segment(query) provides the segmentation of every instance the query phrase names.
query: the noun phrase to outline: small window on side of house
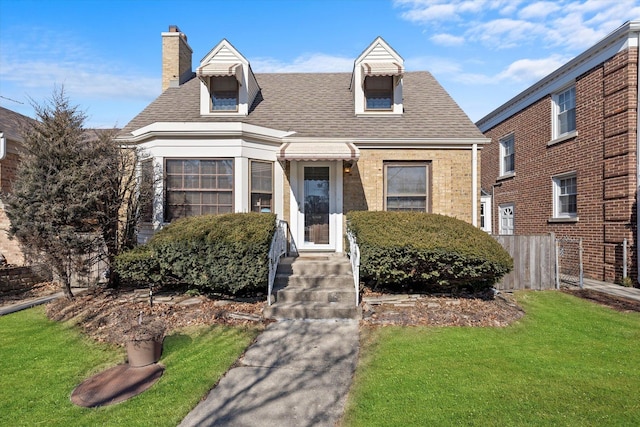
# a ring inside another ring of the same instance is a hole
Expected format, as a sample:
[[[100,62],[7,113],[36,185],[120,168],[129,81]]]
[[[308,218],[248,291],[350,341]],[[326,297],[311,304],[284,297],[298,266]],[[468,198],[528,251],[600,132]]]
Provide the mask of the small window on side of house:
[[[238,110],[238,106],[239,86],[236,78],[232,76],[220,76],[216,77],[210,77],[211,110],[215,112],[220,112],[229,111],[234,112]]]
[[[500,140],[500,175],[502,176],[512,174],[515,172],[515,139],[514,134],[511,134],[501,139]]]
[[[556,93],[553,97],[554,122],[553,125],[553,139],[557,139],[570,134],[576,131],[576,96],[575,85],[560,92]]]
[[[393,76],[367,76],[364,83],[365,101],[366,102],[365,109],[368,110],[377,110],[388,111],[393,109]]]
[[[273,212],[273,163],[261,161],[251,160],[250,163],[250,184],[251,192],[250,196],[251,210],[253,212]]]
[[[154,186],[154,175],[153,160],[146,160],[141,163],[140,171],[139,192],[138,196],[139,200],[140,214],[140,222],[153,222],[153,212],[155,191]]]
[[[558,219],[567,218],[573,218],[577,217],[577,176],[575,173],[553,176],[554,209],[553,216]]]

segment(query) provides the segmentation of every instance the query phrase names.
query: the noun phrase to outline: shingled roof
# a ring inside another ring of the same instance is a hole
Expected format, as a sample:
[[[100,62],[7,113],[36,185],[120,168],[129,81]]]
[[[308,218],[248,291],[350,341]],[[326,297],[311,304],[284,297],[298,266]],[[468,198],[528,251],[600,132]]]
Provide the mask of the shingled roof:
[[[131,136],[131,132],[156,122],[240,122],[285,131],[294,131],[296,137],[329,138],[369,138],[384,139],[443,138],[448,139],[485,138],[467,116],[429,72],[406,72],[403,79],[403,96],[404,114],[396,116],[375,116],[357,117],[354,112],[354,97],[349,89],[352,73],[279,73],[255,74],[261,91],[247,116],[235,116],[225,117],[200,115],[200,81],[195,77],[178,87],[167,89],[138,115],[124,127],[119,137],[125,139]]]
[[[3,132],[5,137],[12,140],[21,142],[23,140],[22,136],[22,132],[27,126],[31,125],[34,121],[33,119],[3,107],[0,107],[0,132]]]

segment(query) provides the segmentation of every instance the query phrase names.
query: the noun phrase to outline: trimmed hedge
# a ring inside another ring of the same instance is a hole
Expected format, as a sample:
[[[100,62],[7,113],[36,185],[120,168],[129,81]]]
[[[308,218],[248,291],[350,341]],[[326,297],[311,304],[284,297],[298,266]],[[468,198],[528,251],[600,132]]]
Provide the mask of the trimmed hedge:
[[[355,234],[361,253],[361,263],[360,270],[362,279],[376,287],[391,288],[407,288],[427,290],[455,290],[463,288],[481,290],[489,288],[513,268],[513,260],[500,244],[485,232],[463,221],[450,217],[432,214],[409,212],[354,211],[347,214],[348,228]]]
[[[254,294],[266,289],[268,278],[268,255],[275,228],[276,215],[261,213],[235,213],[220,215],[209,215],[185,218],[174,222],[159,232],[145,245],[136,248],[117,257],[115,267],[122,278],[141,284],[172,284],[183,285],[203,291],[234,295],[243,295]]]

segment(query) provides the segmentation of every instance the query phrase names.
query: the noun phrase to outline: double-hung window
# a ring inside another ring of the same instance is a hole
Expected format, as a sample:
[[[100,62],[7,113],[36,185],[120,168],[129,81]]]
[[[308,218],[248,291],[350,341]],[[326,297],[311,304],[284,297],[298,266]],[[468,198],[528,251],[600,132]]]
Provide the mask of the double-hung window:
[[[210,77],[211,110],[217,112],[231,111],[234,112],[238,110],[238,101],[239,87],[237,79],[233,76],[218,76],[216,77]]]
[[[513,132],[500,140],[500,175],[502,176],[512,174],[515,172],[515,140]]]
[[[166,188],[165,220],[169,222],[178,218],[197,215],[229,213],[233,212],[233,177],[233,159],[169,159],[165,160]]]
[[[553,96],[554,121],[553,126],[553,140],[570,134],[576,130],[576,98],[575,85],[558,93]]]
[[[251,210],[254,212],[273,212],[273,163],[269,162],[251,160],[250,164]]]
[[[387,111],[393,109],[393,84],[394,76],[366,76],[364,84],[364,88],[366,104],[366,110],[380,110]]]
[[[577,218],[577,176],[575,173],[571,173],[553,177],[554,209],[554,218]]]
[[[429,180],[429,162],[388,162],[384,164],[385,183],[385,210],[390,211],[416,211],[427,212],[429,209]]]

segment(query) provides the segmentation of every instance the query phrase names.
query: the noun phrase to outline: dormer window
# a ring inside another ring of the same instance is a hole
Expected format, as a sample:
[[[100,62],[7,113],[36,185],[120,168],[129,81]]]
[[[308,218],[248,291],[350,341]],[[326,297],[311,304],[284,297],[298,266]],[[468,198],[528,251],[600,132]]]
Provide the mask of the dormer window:
[[[230,111],[234,112],[238,111],[239,84],[235,76],[216,76],[210,78],[211,107],[211,111],[219,112],[226,111]]]
[[[393,106],[393,76],[366,76],[364,83],[364,89],[366,104],[366,110],[392,110]]]
[[[356,116],[363,115],[379,116],[384,115],[400,116],[404,113],[403,97],[404,60],[381,38],[379,37],[355,60],[350,89],[353,93],[355,112]]]

